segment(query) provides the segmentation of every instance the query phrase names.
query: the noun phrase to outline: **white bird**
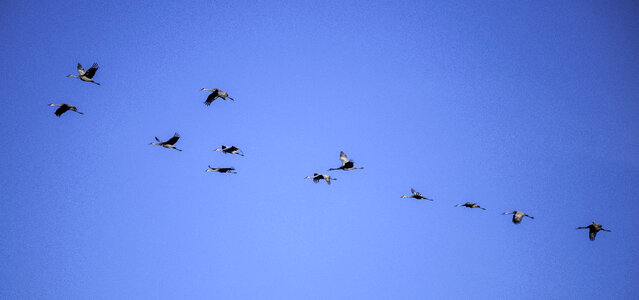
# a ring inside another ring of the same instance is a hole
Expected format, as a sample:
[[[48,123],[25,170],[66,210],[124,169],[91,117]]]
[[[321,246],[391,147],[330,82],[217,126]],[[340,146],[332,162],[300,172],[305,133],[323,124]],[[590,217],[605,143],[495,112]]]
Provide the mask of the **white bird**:
[[[218,98],[221,98],[225,101],[227,97],[231,100],[234,101],[234,99],[230,97],[229,97],[228,93],[216,88],[210,89],[208,89],[202,88],[201,91],[211,91],[211,93],[207,98],[204,103],[205,105],[210,106],[212,102]]]
[[[150,145],[156,145],[161,146],[165,148],[174,149],[179,151],[183,151],[182,150],[175,147],[174,144],[179,140],[180,136],[178,133],[175,133],[174,136],[167,141],[165,142],[161,141],[159,138],[155,137],[156,141],[159,143],[151,142]]]
[[[411,187],[411,191],[412,195],[408,196],[407,195],[403,195],[399,198],[412,198],[420,200],[426,200],[435,201],[432,199],[430,199],[424,196],[420,193],[416,191],[412,188]]]
[[[332,168],[328,169],[329,171],[336,170],[342,170],[346,171],[356,169],[363,169],[363,167],[357,168],[354,167],[354,161],[348,159],[344,152],[342,150],[340,153],[340,160],[342,164],[343,165],[337,168]]]
[[[59,117],[68,110],[76,112],[80,114],[84,114],[81,112],[79,112],[75,106],[68,104],[63,103],[61,104],[49,104],[49,106],[59,106],[59,107],[54,113],[55,115]]]
[[[221,149],[215,149],[215,151],[221,151],[226,154],[238,154],[236,155],[244,156],[243,152],[237,147],[235,146],[228,147],[222,144]]]
[[[323,179],[324,180],[330,185],[331,184],[331,180],[337,180],[337,179],[325,174],[314,173],[314,174],[312,177],[308,176],[304,178],[307,179],[312,179],[314,183],[318,183],[319,181]]]
[[[512,212],[506,212],[502,214],[504,215],[513,214],[512,222],[515,224],[519,224],[522,221],[523,217],[528,217],[532,219],[534,219],[534,217],[528,215],[523,212],[517,210]]]
[[[77,68],[77,70],[80,76],[71,75],[67,75],[67,77],[78,78],[83,81],[93,83],[99,85],[101,84],[96,82],[92,79],[99,67],[97,63],[93,63],[92,67],[87,70],[86,72],[80,63],[78,63]]]

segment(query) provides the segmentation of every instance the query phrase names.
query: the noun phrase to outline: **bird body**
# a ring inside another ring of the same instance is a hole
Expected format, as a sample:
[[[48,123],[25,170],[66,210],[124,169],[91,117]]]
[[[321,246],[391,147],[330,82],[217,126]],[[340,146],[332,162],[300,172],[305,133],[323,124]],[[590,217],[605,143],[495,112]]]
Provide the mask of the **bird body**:
[[[348,159],[348,158],[342,150],[340,153],[340,160],[342,164],[340,167],[336,168],[332,168],[328,169],[329,171],[336,170],[343,170],[345,171],[357,169],[363,169],[363,167],[357,168],[354,167],[354,161]]]
[[[226,101],[227,96],[231,101],[235,100],[229,96],[228,93],[217,88],[209,89],[202,88],[201,91],[211,91],[211,93],[207,98],[204,103],[205,105],[210,106],[213,101],[219,98],[221,98]]]
[[[237,147],[236,146],[232,146],[228,147],[222,144],[221,149],[215,149],[215,151],[221,151],[226,154],[236,154],[242,156],[244,156],[243,152]]]
[[[85,71],[81,64],[79,63],[78,62],[77,69],[79,76],[71,75],[67,75],[67,77],[78,78],[83,81],[93,83],[99,85],[101,84],[94,81],[93,82],[93,77],[97,71],[99,67],[97,63],[93,63],[92,67],[88,69],[90,70]]]
[[[165,148],[174,149],[179,151],[183,151],[182,150],[175,147],[174,144],[179,140],[180,136],[178,133],[175,133],[174,136],[167,141],[165,142],[161,141],[159,138],[155,137],[155,140],[159,143],[151,142],[150,145],[156,145],[161,146]]]
[[[514,211],[512,212],[506,212],[502,214],[504,215],[513,214],[512,222],[515,224],[519,224],[522,220],[524,217],[528,217],[532,219],[534,219],[534,217],[528,215],[523,212],[519,211]]]
[[[223,168],[220,167],[216,168],[211,167],[211,165],[209,165],[205,172],[211,172],[228,173],[237,174],[237,172],[234,172],[235,169],[231,167]]]
[[[60,107],[54,112],[55,115],[59,117],[64,113],[67,111],[73,111],[80,114],[84,114],[83,113],[78,111],[76,107],[72,105],[64,103],[60,104],[49,104],[49,106],[56,106]]]
[[[485,210],[485,208],[480,207],[478,204],[470,202],[465,202],[467,203],[455,205],[455,207],[459,207],[462,206],[470,208],[479,208],[483,210]]]
[[[312,179],[314,183],[318,183],[321,180],[325,180],[329,186],[331,184],[331,180],[337,180],[337,179],[325,174],[314,173],[314,174],[312,177],[308,176],[304,178],[307,179]]]
[[[584,227],[577,227],[577,229],[589,229],[589,239],[592,241],[594,241],[598,232],[601,231],[605,231],[610,232],[612,231],[603,228],[602,225],[599,224],[595,222],[592,222],[592,224]]]
[[[420,193],[416,191],[412,188],[411,187],[411,191],[412,195],[408,196],[407,195],[403,195],[399,198],[412,198],[420,200],[424,200],[435,201],[432,199],[430,199],[424,196]]]

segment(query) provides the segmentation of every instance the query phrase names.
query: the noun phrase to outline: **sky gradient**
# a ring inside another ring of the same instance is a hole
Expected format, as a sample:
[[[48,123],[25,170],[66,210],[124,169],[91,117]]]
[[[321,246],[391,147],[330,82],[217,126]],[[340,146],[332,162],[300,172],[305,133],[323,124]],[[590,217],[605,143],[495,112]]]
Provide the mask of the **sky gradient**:
[[[453,4],[436,1],[207,1],[138,3],[134,1],[7,1],[0,2],[0,101],[0,124],[5,132],[0,169],[0,299],[508,299],[634,299],[639,292],[639,239],[636,233],[639,204],[639,6],[631,1],[461,1]],[[340,150],[366,169],[332,173],[338,181],[316,184],[302,178],[338,165]],[[101,66],[94,79],[102,86],[64,77],[75,73],[78,61],[87,68],[95,61]],[[216,101],[208,108],[201,88],[221,88],[236,101]],[[156,136],[166,141],[176,131],[182,136],[177,145],[183,152],[147,145]],[[595,221],[612,230],[589,242],[587,231],[574,229]],[[49,103],[75,104],[84,115],[67,112],[58,119]],[[515,226],[502,212],[521,210],[535,217]],[[399,199],[413,187],[435,202]],[[241,147],[244,157],[213,152],[223,144]],[[204,173],[207,165],[237,168],[238,174]],[[453,206],[475,201],[487,211]]]

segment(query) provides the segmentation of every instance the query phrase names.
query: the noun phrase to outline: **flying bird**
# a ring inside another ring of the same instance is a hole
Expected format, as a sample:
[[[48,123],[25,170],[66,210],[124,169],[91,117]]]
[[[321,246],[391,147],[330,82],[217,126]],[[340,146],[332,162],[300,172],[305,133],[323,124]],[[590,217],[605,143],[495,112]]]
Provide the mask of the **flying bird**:
[[[175,133],[174,136],[167,141],[165,142],[161,141],[158,137],[155,137],[156,141],[159,143],[151,142],[150,145],[156,145],[161,146],[165,148],[174,149],[179,151],[183,151],[182,150],[175,147],[174,144],[179,140],[180,136],[178,133]]]
[[[207,172],[211,172],[228,173],[236,174],[238,173],[233,171],[236,169],[232,168],[223,168],[217,167],[219,168],[214,168],[209,165],[208,167],[209,168],[204,171]]]
[[[340,160],[342,164],[343,165],[337,168],[332,168],[328,169],[329,171],[336,170],[342,170],[346,171],[356,169],[363,169],[363,167],[357,168],[354,167],[354,161],[348,159],[344,152],[342,150],[340,153]]]
[[[99,67],[97,63],[93,63],[93,64],[89,70],[85,71],[81,64],[79,63],[78,62],[77,69],[79,76],[71,75],[67,75],[67,77],[78,78],[83,81],[93,83],[99,85],[101,84],[96,82],[92,79]]]
[[[435,201],[432,199],[430,199],[424,196],[420,193],[416,191],[412,188],[411,187],[411,191],[412,195],[408,196],[407,195],[403,195],[399,198],[412,198],[420,200],[426,200]]]
[[[470,202],[465,202],[467,203],[455,205],[455,207],[459,207],[462,206],[470,208],[479,208],[483,210],[487,210],[486,209],[479,206],[478,204]]]
[[[216,88],[210,89],[208,89],[202,88],[201,91],[211,91],[211,93],[207,98],[204,103],[205,105],[210,106],[213,101],[219,98],[221,98],[226,101],[227,96],[230,100],[234,101],[234,99],[229,96],[228,93]]]
[[[222,144],[221,149],[215,149],[215,151],[221,151],[226,154],[236,154],[242,156],[244,156],[243,152],[238,148],[235,146],[228,147]]]
[[[515,224],[518,224],[522,221],[523,217],[528,217],[532,219],[534,219],[534,217],[528,215],[523,212],[519,211],[514,211],[512,212],[506,212],[501,215],[504,215],[513,214],[512,222]]]
[[[76,112],[80,114],[84,114],[81,112],[79,112],[75,106],[68,104],[63,103],[61,104],[49,104],[49,106],[59,106],[59,108],[53,113],[57,116],[59,117],[65,112],[70,110]]]
[[[304,178],[307,179],[312,179],[314,183],[318,183],[322,179],[326,181],[329,186],[331,184],[331,180],[337,180],[337,179],[328,175],[316,173],[314,173],[314,174],[312,177],[308,176]]]
[[[584,227],[577,227],[577,229],[589,229],[589,239],[592,241],[594,241],[598,232],[601,231],[611,232],[611,230],[604,229],[601,225],[595,222],[592,222],[592,224]]]

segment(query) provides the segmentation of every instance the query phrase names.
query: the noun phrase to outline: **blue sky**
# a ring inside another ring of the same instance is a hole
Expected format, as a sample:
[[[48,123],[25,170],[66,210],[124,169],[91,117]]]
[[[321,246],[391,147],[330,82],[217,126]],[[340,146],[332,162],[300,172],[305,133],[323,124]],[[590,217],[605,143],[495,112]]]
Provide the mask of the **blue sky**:
[[[638,243],[635,231],[639,209],[639,124],[639,7],[630,1],[493,1],[445,3],[438,1],[205,1],[140,3],[119,1],[8,1],[0,3],[0,55],[1,125],[5,132],[0,171],[0,298],[5,299],[485,299],[633,299],[639,291]],[[339,179],[330,186],[302,178],[338,165],[340,150],[366,169],[332,173]],[[67,77],[79,61],[86,67],[98,61],[97,86]],[[227,91],[236,101],[215,101],[209,108],[203,105],[207,95],[199,89],[216,87]],[[155,136],[166,139],[179,131],[181,152],[148,145]],[[574,229],[596,221],[609,228],[590,243],[586,232]],[[84,116],[69,112],[57,119],[48,103],[75,104]],[[518,209],[535,217],[514,226],[502,212]],[[238,175],[204,173],[208,165],[236,167]],[[241,147],[245,158],[212,151],[223,144]],[[435,201],[399,199],[413,187]],[[480,203],[487,211],[453,206],[468,201]]]

